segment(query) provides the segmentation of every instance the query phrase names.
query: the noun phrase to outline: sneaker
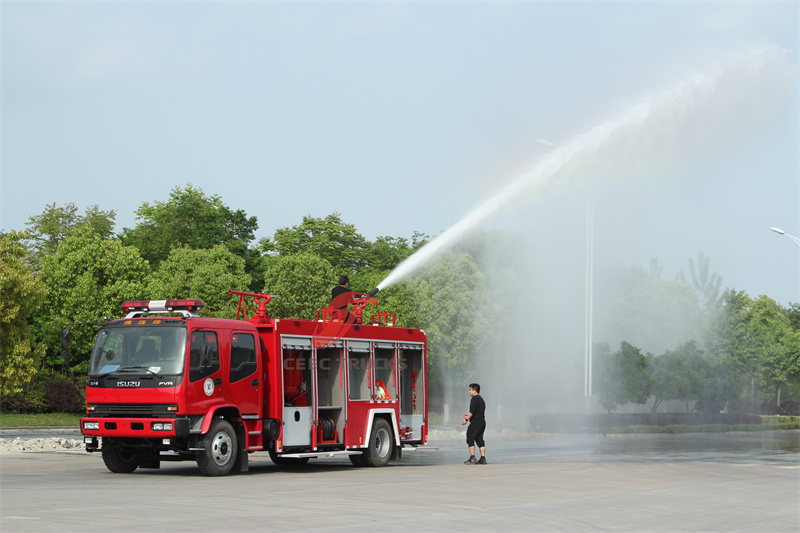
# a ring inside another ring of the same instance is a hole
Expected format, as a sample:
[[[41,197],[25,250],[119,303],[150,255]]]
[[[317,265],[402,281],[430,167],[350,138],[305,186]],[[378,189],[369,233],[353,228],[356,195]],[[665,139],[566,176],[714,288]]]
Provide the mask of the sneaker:
[[[483,456],[474,464],[484,465],[488,464],[487,463],[485,456]]]
[[[477,462],[474,456],[471,456],[468,460],[464,461],[464,464],[470,465],[471,464],[476,464]]]

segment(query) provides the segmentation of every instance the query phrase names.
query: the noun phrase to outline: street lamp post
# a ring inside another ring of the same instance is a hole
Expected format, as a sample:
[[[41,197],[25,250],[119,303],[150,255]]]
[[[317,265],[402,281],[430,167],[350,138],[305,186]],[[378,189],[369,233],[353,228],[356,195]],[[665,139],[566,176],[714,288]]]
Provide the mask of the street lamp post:
[[[781,229],[776,227],[771,227],[770,229],[775,232],[779,234],[783,235],[789,238],[799,245],[800,245],[800,239],[786,233]]]
[[[794,236],[788,234],[781,229],[776,227],[771,227],[770,229],[775,232],[781,235],[783,235],[789,238],[799,245],[800,245],[800,239]],[[800,291],[800,274],[799,272],[798,279],[798,291]]]
[[[587,202],[586,233],[586,272],[585,295],[585,332],[584,339],[585,343],[584,372],[585,381],[584,386],[585,408],[586,414],[592,414],[592,377],[593,355],[592,351],[593,323],[593,312],[594,238],[594,206],[593,197],[591,191]]]

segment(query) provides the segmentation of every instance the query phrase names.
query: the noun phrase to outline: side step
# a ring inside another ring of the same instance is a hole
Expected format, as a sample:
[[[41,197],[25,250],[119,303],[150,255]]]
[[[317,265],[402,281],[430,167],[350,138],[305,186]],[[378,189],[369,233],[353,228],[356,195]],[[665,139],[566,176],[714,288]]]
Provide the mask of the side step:
[[[405,454],[411,452],[417,453],[422,452],[430,452],[439,450],[439,447],[432,447],[427,445],[425,446],[403,446],[401,451]]]
[[[360,455],[362,451],[319,451],[315,452],[305,452],[297,453],[279,454],[279,457],[284,458],[329,458],[339,456]]]

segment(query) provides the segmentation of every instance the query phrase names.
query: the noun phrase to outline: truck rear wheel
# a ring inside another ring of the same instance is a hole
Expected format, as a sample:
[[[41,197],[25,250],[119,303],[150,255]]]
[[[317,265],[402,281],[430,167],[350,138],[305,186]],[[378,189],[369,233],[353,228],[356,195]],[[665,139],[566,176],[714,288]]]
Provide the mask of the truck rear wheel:
[[[108,445],[104,443],[102,449],[102,457],[105,464],[110,471],[116,473],[132,473],[141,465],[141,456],[133,451],[116,446]]]
[[[363,455],[363,459],[366,465],[372,467],[379,467],[386,466],[391,458],[394,441],[389,423],[384,418],[376,418],[373,426],[369,444]]]
[[[203,437],[203,450],[197,456],[197,464],[202,473],[207,476],[222,476],[230,473],[235,463],[238,448],[236,434],[230,423],[222,419],[216,419],[212,423],[209,431]]]

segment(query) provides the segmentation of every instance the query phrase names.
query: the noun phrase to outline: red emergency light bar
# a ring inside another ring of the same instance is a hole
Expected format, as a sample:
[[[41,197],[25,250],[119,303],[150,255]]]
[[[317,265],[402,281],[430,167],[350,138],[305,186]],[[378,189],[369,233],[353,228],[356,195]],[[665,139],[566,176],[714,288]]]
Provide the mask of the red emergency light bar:
[[[129,313],[134,312],[144,313],[148,312],[155,313],[163,313],[184,311],[188,311],[196,313],[203,308],[204,304],[200,299],[192,299],[190,300],[168,300],[146,301],[133,301],[123,302],[122,307],[123,312]]]

